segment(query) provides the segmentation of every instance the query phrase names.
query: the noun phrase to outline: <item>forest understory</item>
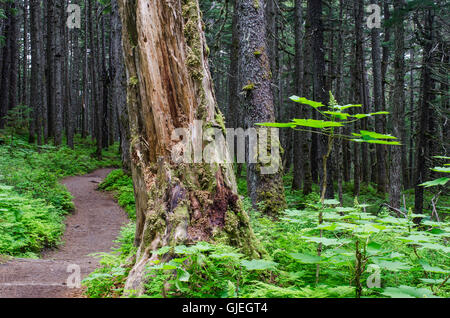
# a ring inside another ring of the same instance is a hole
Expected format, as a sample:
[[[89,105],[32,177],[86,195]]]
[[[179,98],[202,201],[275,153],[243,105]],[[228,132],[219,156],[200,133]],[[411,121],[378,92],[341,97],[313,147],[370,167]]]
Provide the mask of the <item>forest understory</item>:
[[[450,2],[446,0],[185,0],[0,0],[0,297],[177,298],[448,298],[450,294],[450,219],[449,86]],[[79,274],[70,275],[65,266],[82,266]],[[56,280],[49,279],[46,267],[59,273]],[[21,284],[14,294],[9,288],[13,282]]]

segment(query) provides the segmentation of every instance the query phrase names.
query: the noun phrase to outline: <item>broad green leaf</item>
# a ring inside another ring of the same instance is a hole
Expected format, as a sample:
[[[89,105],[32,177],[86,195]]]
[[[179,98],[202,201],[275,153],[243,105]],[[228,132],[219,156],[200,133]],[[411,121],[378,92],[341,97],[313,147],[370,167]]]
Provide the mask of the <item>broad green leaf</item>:
[[[395,272],[397,271],[408,270],[412,267],[407,264],[399,261],[389,261],[383,260],[381,261],[377,261],[375,262],[380,268]]]
[[[427,188],[441,185],[445,185],[449,180],[450,182],[450,178],[446,177],[442,177],[444,178],[434,179],[436,180],[426,182],[422,184],[419,185],[422,186],[423,186]]]
[[[324,204],[327,205],[339,205],[340,203],[340,201],[333,199],[326,199],[325,201],[324,199]]]
[[[186,270],[182,269],[178,269],[178,280],[184,282],[188,282],[190,278],[190,275]]]
[[[450,272],[449,270],[446,270],[442,268],[436,266],[432,266],[424,262],[421,262],[421,264],[424,270],[428,272],[439,273],[446,274]]]
[[[369,248],[377,250],[380,250],[382,246],[381,245],[381,244],[375,242],[371,242],[367,245],[368,247]]]
[[[294,123],[258,123],[254,125],[265,127],[283,128],[293,128],[297,125]]]
[[[378,132],[374,132],[362,130],[360,132],[361,136],[366,136],[371,137],[377,139],[397,139],[397,137],[391,135],[376,133]]]
[[[296,96],[291,96],[290,99],[295,102],[311,106],[312,107],[318,109],[316,108],[324,107],[325,105],[319,102],[312,101],[305,98],[300,97]]]
[[[235,258],[237,259],[242,257],[243,255],[244,254],[230,252],[230,253],[212,254],[210,256],[211,258],[222,259],[231,258]]]
[[[276,268],[278,264],[276,262],[265,260],[250,260],[252,261],[243,260],[240,264],[248,270],[272,270]]]
[[[320,129],[332,127],[340,127],[345,126],[341,123],[330,121],[319,120],[309,119],[294,119],[293,121],[296,126],[308,127],[313,128],[318,128]]]
[[[340,106],[340,105],[333,106],[333,108],[341,110],[341,111],[347,109],[351,108],[362,107],[362,104],[358,104],[354,105],[353,104],[349,104],[349,105]]]
[[[171,247],[167,246],[165,246],[163,247],[158,250],[154,252],[153,253],[157,255],[163,255],[168,253],[171,249]]]
[[[326,112],[322,112],[329,115],[338,117],[339,119],[346,120],[349,116],[349,114],[345,113],[329,111],[324,111]]]
[[[444,281],[444,279],[435,279],[421,278],[420,280],[425,283],[432,284],[439,284],[439,285],[443,283]],[[449,279],[446,283],[447,284],[445,285],[450,284],[450,280]]]
[[[450,173],[450,167],[436,167],[430,170],[433,170],[431,171],[446,173]]]
[[[357,118],[357,119],[361,119],[366,118],[372,116],[369,114],[356,114],[354,115],[350,115],[350,117]]]
[[[290,253],[289,256],[298,261],[305,264],[314,264],[319,263],[323,260],[322,259],[321,257],[316,255],[312,255],[300,253]]]
[[[377,144],[388,145],[397,146],[401,146],[401,143],[399,142],[393,142],[382,140],[372,140],[356,139],[352,139],[350,140],[355,142],[362,143],[368,143]]]
[[[423,248],[433,250],[439,250],[444,252],[445,253],[450,253],[450,247],[448,247],[438,243],[430,243],[424,242],[426,243],[419,243],[420,247],[418,248]]]
[[[398,287],[389,287],[385,289],[384,290],[382,294],[388,296],[392,298],[436,298],[430,290],[425,288],[418,288],[402,285]]]
[[[340,240],[327,238],[321,237],[307,237],[303,236],[302,238],[308,241],[313,242],[320,244],[321,243],[326,246],[338,245],[345,244],[350,242],[350,240],[342,239]]]
[[[338,225],[334,223],[332,224],[328,223],[324,223],[319,225],[315,228],[323,230],[334,231],[338,226]]]
[[[337,212],[341,213],[350,212],[355,212],[356,210],[355,208],[343,207],[337,207],[335,208]]]
[[[432,240],[430,236],[427,236],[423,234],[413,234],[406,237],[397,237],[401,240],[410,243],[416,243],[414,244],[420,243],[424,243],[431,242]]]
[[[370,113],[371,116],[378,115],[389,115],[390,113],[386,111],[382,111],[378,112]]]

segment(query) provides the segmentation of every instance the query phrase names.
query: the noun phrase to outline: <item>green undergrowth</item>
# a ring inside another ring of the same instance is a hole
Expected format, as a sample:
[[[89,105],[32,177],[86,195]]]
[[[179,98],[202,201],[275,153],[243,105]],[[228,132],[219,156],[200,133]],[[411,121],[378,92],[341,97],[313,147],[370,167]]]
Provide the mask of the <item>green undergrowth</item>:
[[[83,280],[83,284],[86,288],[86,294],[92,298],[98,298],[119,297],[123,292],[123,287],[130,268],[125,266],[128,262],[129,258],[134,256],[136,252],[136,247],[134,246],[135,230],[135,223],[136,213],[132,178],[119,169],[111,172],[99,186],[99,189],[113,192],[115,197],[118,201],[118,204],[125,209],[128,214],[131,221],[128,225],[122,227],[118,239],[115,241],[119,247],[115,248],[109,253],[101,253],[93,255],[101,259],[99,263],[103,266],[98,268],[85,279]]]
[[[114,192],[115,197],[118,201],[119,205],[125,209],[130,219],[135,220],[136,216],[135,203],[133,184],[131,177],[127,175],[121,170],[114,170],[107,176],[103,182],[99,185],[99,189]]]
[[[193,246],[176,246],[166,247],[154,252],[161,259],[171,259],[167,262],[157,261],[148,265],[146,275],[145,294],[139,297],[158,298],[220,298],[224,297],[255,298],[378,298],[393,297],[414,298],[450,297],[450,265],[448,240],[450,236],[450,225],[447,219],[437,222],[424,215],[413,215],[408,205],[408,218],[397,218],[385,209],[374,209],[379,213],[368,213],[373,207],[359,199],[366,195],[370,197],[372,190],[362,191],[362,196],[341,208],[336,200],[328,200],[321,204],[318,192],[314,192],[307,196],[291,191],[287,185],[286,193],[289,206],[277,220],[267,218],[252,210],[248,197],[244,197],[244,206],[250,215],[253,229],[269,255],[261,260],[249,259],[237,249],[226,245],[201,242]],[[134,222],[122,230],[121,238],[122,248],[107,254],[101,254],[103,267],[92,274],[84,282],[89,297],[121,297],[124,293],[124,286],[135,250],[133,246]],[[132,191],[132,185],[121,172],[113,172],[102,187],[124,193]],[[422,224],[418,227],[412,220],[422,217]],[[318,221],[319,211],[323,216],[323,224]],[[240,178],[238,185],[241,190],[245,185]],[[320,243],[322,248],[321,255],[317,252]],[[132,298],[134,291],[126,291]]]
[[[57,245],[64,230],[64,216],[73,210],[72,197],[65,187],[59,183],[60,179],[69,176],[86,174],[98,168],[116,166],[120,165],[120,158],[118,154],[118,145],[111,146],[108,151],[103,151],[103,160],[99,161],[95,156],[95,146],[93,142],[76,137],[74,150],[64,146],[59,148],[51,145],[39,146],[27,143],[27,136],[15,135],[12,141],[0,132],[0,254],[21,257],[38,257],[40,251],[46,247],[53,247]]]

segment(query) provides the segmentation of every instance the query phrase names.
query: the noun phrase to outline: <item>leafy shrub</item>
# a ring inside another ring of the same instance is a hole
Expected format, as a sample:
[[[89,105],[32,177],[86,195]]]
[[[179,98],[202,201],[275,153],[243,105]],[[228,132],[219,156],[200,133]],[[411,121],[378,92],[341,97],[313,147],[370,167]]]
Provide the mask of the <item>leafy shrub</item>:
[[[21,256],[36,257],[40,250],[47,246],[52,246],[58,243],[60,237],[64,230],[63,219],[61,211],[47,204],[43,200],[33,199],[27,196],[21,195],[15,192],[12,187],[0,185],[0,254],[5,254],[13,256]]]
[[[130,219],[134,220],[136,218],[135,205],[135,200],[133,187],[133,183],[131,177],[127,175],[121,170],[115,170],[111,172],[99,186],[99,189],[115,192],[115,196],[118,201],[119,205],[123,207],[129,215]]]
[[[124,267],[123,264],[127,262],[127,258],[131,257],[136,253],[136,249],[134,246],[135,226],[135,222],[131,222],[122,228],[119,237],[115,242],[119,244],[119,248],[114,248],[111,253],[102,253],[94,254],[94,256],[101,258],[100,263],[102,267],[97,269],[86,278],[84,279],[82,283],[86,288],[86,294],[91,298],[107,298],[120,296],[123,292],[123,286],[129,271],[129,268]]]

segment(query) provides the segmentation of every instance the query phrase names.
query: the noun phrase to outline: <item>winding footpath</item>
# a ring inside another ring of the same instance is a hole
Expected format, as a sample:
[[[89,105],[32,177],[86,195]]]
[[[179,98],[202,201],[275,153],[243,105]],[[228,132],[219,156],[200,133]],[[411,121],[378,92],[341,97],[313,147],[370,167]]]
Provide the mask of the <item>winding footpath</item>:
[[[114,241],[119,234],[121,227],[127,223],[127,217],[125,211],[121,209],[110,194],[97,191],[98,185],[113,169],[100,169],[90,174],[82,176],[70,177],[61,181],[68,189],[74,198],[75,209],[74,213],[67,216],[66,221],[66,231],[63,237],[63,245],[57,249],[43,251],[41,259],[36,260],[26,259],[15,259],[0,265],[0,298],[66,298],[83,297],[82,289],[69,288],[66,283],[70,275],[74,273],[74,267],[79,266],[82,279],[99,266],[99,260],[88,254],[103,252],[109,252],[114,245]]]

